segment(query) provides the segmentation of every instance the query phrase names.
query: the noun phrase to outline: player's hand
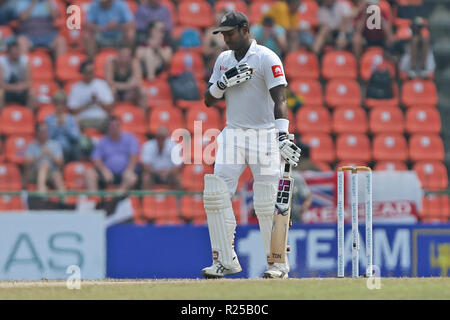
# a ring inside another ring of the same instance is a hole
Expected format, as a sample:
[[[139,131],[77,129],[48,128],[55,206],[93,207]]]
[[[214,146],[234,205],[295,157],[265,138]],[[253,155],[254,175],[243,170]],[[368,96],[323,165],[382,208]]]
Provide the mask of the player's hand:
[[[251,79],[252,77],[253,69],[246,63],[242,63],[232,68],[223,74],[221,78],[217,81],[217,85],[219,89],[224,90],[235,85],[242,83]]]
[[[279,145],[280,153],[284,160],[288,162],[292,166],[296,167],[299,161],[301,154],[301,149],[292,142],[293,138],[293,137],[286,132],[280,132],[279,135]]]

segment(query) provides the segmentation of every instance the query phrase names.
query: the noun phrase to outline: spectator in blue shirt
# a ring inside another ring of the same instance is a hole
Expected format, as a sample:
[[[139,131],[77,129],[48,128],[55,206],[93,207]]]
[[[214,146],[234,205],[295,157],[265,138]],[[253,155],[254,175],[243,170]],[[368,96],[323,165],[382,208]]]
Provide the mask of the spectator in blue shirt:
[[[41,47],[53,50],[55,57],[57,57],[67,51],[65,38],[59,35],[56,24],[60,18],[59,11],[55,0],[22,0],[20,1],[14,1],[12,7],[19,21],[17,31],[19,36],[17,40],[20,44],[22,48],[22,52],[26,54],[28,51],[37,47]]]
[[[123,44],[129,45],[131,46],[134,42],[135,37],[134,18],[132,13],[128,5],[125,1],[117,0],[99,0],[91,3],[87,16],[87,31],[85,40],[86,42],[86,51],[92,59],[97,51],[97,47],[117,47]]]
[[[87,184],[89,190],[94,191],[98,190],[98,186],[104,188],[108,185],[119,185],[118,193],[123,193],[134,186],[137,181],[136,168],[139,149],[138,141],[134,134],[122,131],[120,119],[114,116],[109,118],[108,130],[106,136],[102,138],[96,146],[91,157],[96,169],[89,169],[86,173]]]
[[[76,161],[80,159],[81,152],[80,147],[78,142],[81,136],[77,120],[71,114],[67,113],[66,97],[63,91],[61,91],[56,93],[52,100],[56,110],[55,114],[49,115],[45,120],[47,125],[50,138],[51,139],[58,142],[62,148],[64,155],[64,159],[67,161]]]
[[[274,19],[268,16],[263,19],[262,25],[253,25],[251,28],[251,32],[254,36],[258,43],[267,47],[273,51],[281,58],[287,49],[287,43],[286,32],[284,28],[280,25],[276,25]]]

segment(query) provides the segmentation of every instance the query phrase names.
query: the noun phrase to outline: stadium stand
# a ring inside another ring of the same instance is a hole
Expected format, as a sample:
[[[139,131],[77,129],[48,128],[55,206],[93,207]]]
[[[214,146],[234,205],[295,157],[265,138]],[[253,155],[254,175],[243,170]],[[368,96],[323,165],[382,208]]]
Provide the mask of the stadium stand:
[[[350,46],[343,52],[327,46],[319,57],[302,46],[282,55],[290,90],[301,100],[301,106],[289,111],[290,129],[298,138],[311,147],[311,159],[322,170],[328,170],[345,163],[365,163],[377,170],[415,170],[425,188],[432,190],[446,189],[448,185],[448,150],[450,135],[444,124],[450,120],[450,113],[441,100],[441,91],[447,90],[439,83],[440,70],[426,79],[414,78],[399,72],[399,63],[389,59],[386,48],[375,46],[367,47],[358,62]],[[148,97],[147,108],[140,108],[127,101],[116,104],[109,114],[119,116],[124,130],[135,133],[141,143],[151,137],[160,126],[167,126],[171,132],[180,127],[193,132],[193,120],[202,121],[203,132],[211,128],[223,129],[226,120],[223,100],[214,108],[206,108],[201,100],[191,101],[175,100],[169,82],[169,77],[188,71],[193,72],[201,97],[206,87],[209,77],[202,44],[194,47],[182,47],[179,40],[184,31],[192,29],[203,39],[205,30],[214,24],[214,16],[233,8],[247,13],[252,24],[259,23],[275,2],[270,0],[247,1],[237,0],[208,1],[204,0],[162,0],[161,4],[169,9],[174,30],[164,39],[175,50],[172,59],[152,82],[144,80],[142,85]],[[56,0],[61,13],[70,4],[80,5],[82,12],[82,30],[70,30],[58,21],[60,33],[66,40],[68,51],[56,58],[46,48],[37,48],[28,53],[31,70],[31,87],[37,103],[34,110],[15,103],[6,105],[0,112],[0,190],[20,190],[22,186],[24,152],[27,146],[34,138],[35,122],[41,122],[55,110],[51,102],[52,95],[61,88],[68,93],[73,83],[81,79],[79,65],[87,59],[83,29],[92,0]],[[204,224],[203,209],[193,195],[180,198],[150,196],[133,200],[133,205],[140,210],[135,217],[137,222],[176,223],[187,221]],[[382,0],[378,4],[391,15],[397,40],[407,41],[411,36],[411,23],[423,1],[396,0],[388,1]],[[375,66],[386,66],[392,77],[393,99],[364,98],[367,86]],[[204,163],[185,165],[182,171],[183,189],[201,192],[204,172],[211,172],[212,167]],[[67,189],[84,190],[83,168],[90,165],[88,156],[80,162],[65,163],[64,176]],[[299,8],[298,26],[316,33],[319,21],[316,16],[320,5],[314,0],[304,0]],[[426,195],[421,216],[426,221],[439,217],[439,207],[444,205],[445,219],[450,216],[448,196]],[[97,77],[103,78],[106,59],[117,55],[117,48],[105,47],[94,56],[94,72]],[[0,196],[0,209],[24,208],[20,198]],[[104,134],[101,128],[83,128],[84,134],[94,146]],[[17,30],[17,21],[0,27],[0,41],[14,36]],[[238,190],[252,177],[248,167],[240,178]],[[423,32],[427,36],[434,35],[433,22],[430,17]],[[140,2],[136,0],[126,0],[130,10],[136,15]],[[355,9],[358,1],[338,0],[347,2]],[[167,206],[163,213],[159,208]]]

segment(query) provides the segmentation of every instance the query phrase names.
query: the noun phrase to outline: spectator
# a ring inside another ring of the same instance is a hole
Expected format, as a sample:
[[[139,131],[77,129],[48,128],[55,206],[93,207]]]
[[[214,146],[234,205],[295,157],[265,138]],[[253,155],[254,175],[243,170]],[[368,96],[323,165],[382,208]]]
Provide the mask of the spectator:
[[[170,34],[173,29],[173,24],[171,14],[169,9],[165,4],[161,4],[161,0],[142,0],[136,12],[136,25],[138,42],[141,43],[145,42],[149,35],[150,30],[149,30],[148,26],[150,22],[159,21],[163,23],[163,27],[164,34]]]
[[[114,57],[107,61],[106,66],[105,77],[114,95],[116,101],[130,101],[142,108],[146,107],[145,93],[141,86],[142,78],[142,70],[138,59],[133,56],[132,49],[123,45],[118,52],[118,57]]]
[[[70,91],[68,99],[68,107],[72,113],[78,117],[79,123],[81,128],[92,127],[96,128],[100,130],[104,130],[108,114],[113,109],[114,98],[111,90],[105,80],[96,78],[94,76],[94,68],[92,60],[86,60],[80,66],[80,72],[82,73],[83,79],[73,85]]]
[[[60,36],[56,25],[55,24],[59,16],[59,11],[56,2],[53,0],[23,0],[19,1],[14,1],[14,7],[15,13],[19,20],[17,32],[19,36],[18,41],[22,49],[22,52],[27,53],[33,48],[40,47],[51,49],[55,57],[57,57],[67,51],[66,42],[64,37]]]
[[[282,1],[276,1],[271,7],[265,16],[269,16],[273,18],[276,25],[279,25],[287,31],[288,51],[294,51],[298,50],[299,46],[304,46],[308,48],[311,48],[314,42],[314,37],[310,27],[304,27],[299,25],[298,11],[301,4],[301,0],[286,0]]]
[[[278,56],[282,57],[286,52],[288,47],[287,42],[286,33],[283,27],[276,25],[273,18],[267,15],[263,20],[261,25],[253,25],[251,28],[251,32],[259,44],[263,45],[275,52]]]
[[[0,24],[1,26],[5,26],[9,25],[10,22],[16,19],[16,18],[13,5],[14,0],[0,0]]]
[[[177,146],[175,142],[170,139],[168,129],[162,126],[158,128],[155,138],[148,141],[143,145],[141,156],[141,161],[143,165],[143,176],[142,187],[145,189],[149,189],[156,184],[161,184],[168,185],[173,188],[178,189],[180,188],[181,165],[173,163],[171,155],[173,151]]]
[[[424,19],[421,17],[416,17],[412,23],[412,36],[400,61],[400,70],[405,73],[411,78],[421,77],[426,78],[430,77],[434,72],[436,66],[433,53],[430,44],[430,40],[429,36],[424,36],[423,31],[425,30],[424,23]]]
[[[110,117],[108,124],[108,131],[106,136],[102,138],[96,146],[91,157],[96,169],[87,170],[87,185],[89,190],[94,191],[98,190],[99,184],[101,188],[106,188],[107,185],[119,185],[118,192],[123,193],[134,186],[137,181],[137,176],[135,172],[139,150],[138,142],[136,138],[132,133],[122,132],[120,120],[116,117]]]
[[[98,0],[100,1],[95,1],[90,5],[86,20],[87,21],[86,25],[87,29],[85,40],[85,45],[86,51],[89,57],[92,59],[97,51],[97,47],[117,47],[123,44],[130,46],[134,45],[135,33],[133,16],[126,2],[119,0]]]
[[[164,39],[164,27],[162,22],[158,21],[153,21],[148,24],[149,36],[144,46],[137,47],[136,56],[143,67],[143,72],[144,76],[148,81],[152,81],[169,66],[172,56],[172,49],[168,43]]]
[[[36,133],[36,141],[32,142],[27,148],[25,154],[25,164],[26,182],[29,183],[37,184],[37,190],[40,192],[47,192],[47,183],[51,183],[59,191],[64,191],[65,189],[63,178],[61,171],[64,161],[62,149],[58,142],[48,139],[48,128],[46,122],[42,122],[37,126]]]
[[[213,70],[214,64],[217,58],[221,52],[228,49],[223,38],[222,34],[218,33],[219,34],[213,34],[213,30],[215,30],[217,25],[219,25],[221,19],[227,12],[225,9],[214,15],[215,19],[214,26],[207,28],[204,33],[203,40],[203,54],[205,58],[205,66],[207,69],[207,74],[211,74]]]
[[[34,108],[34,99],[31,93],[31,72],[28,57],[20,52],[20,48],[17,42],[11,42],[8,46],[6,55],[0,56],[0,110],[6,103],[15,103],[29,106],[27,107]]]
[[[318,12],[318,22],[320,26],[313,46],[313,53],[320,54],[323,47],[330,37],[333,39],[333,45],[335,45],[338,50],[344,50],[351,41],[351,35],[352,9],[347,2],[331,0],[322,0],[322,4]]]
[[[381,28],[369,28],[368,23],[369,14],[367,12],[367,8],[372,4],[374,0],[360,0],[355,20],[355,25],[353,39],[353,52],[358,60],[361,56],[363,51],[364,45],[371,46],[377,46],[385,48],[389,48],[394,42],[394,37],[391,20],[390,12],[383,7],[380,7],[381,17]]]
[[[47,125],[50,138],[51,139],[58,142],[62,148],[64,154],[64,158],[67,162],[72,161],[79,161],[81,154],[80,147],[78,141],[81,137],[80,131],[75,117],[67,113],[66,97],[63,91],[58,91],[53,98],[53,103],[56,109],[56,113],[48,116],[45,120]]]

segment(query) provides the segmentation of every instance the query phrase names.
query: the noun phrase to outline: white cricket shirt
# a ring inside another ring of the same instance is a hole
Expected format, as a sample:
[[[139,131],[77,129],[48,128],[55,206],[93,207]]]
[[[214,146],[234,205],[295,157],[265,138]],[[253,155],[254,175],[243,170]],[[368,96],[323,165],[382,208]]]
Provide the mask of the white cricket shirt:
[[[233,128],[252,128],[256,129],[265,128],[275,128],[274,107],[274,103],[271,97],[269,90],[274,87],[281,85],[287,86],[284,70],[281,60],[273,51],[266,47],[257,44],[256,40],[252,40],[251,44],[245,56],[238,62],[235,57],[234,51],[230,50],[225,51],[220,54],[215,63],[213,72],[209,81],[211,83],[216,83],[225,72],[238,64],[247,62],[253,69],[253,76],[250,80],[226,89],[225,93],[227,126]]]

